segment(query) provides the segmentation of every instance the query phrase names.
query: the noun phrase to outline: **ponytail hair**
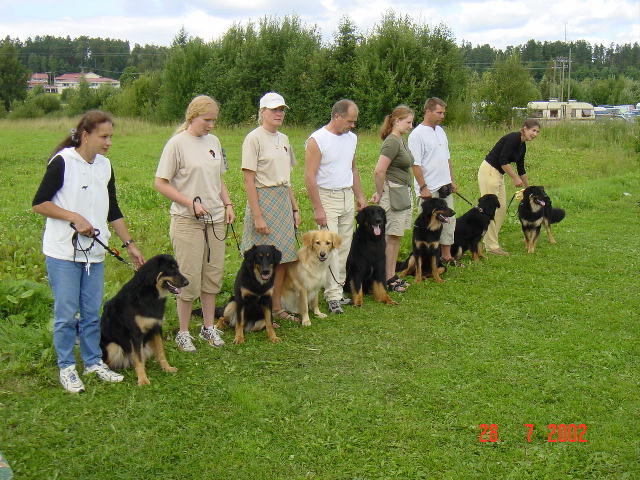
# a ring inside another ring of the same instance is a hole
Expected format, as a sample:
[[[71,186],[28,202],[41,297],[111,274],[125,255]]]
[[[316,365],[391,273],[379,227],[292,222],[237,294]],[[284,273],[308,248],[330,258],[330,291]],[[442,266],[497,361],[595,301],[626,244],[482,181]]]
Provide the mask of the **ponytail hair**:
[[[380,136],[382,140],[386,139],[388,135],[392,132],[394,124],[396,120],[400,120],[414,115],[414,111],[407,106],[401,104],[394,108],[391,114],[386,115],[380,131]]]
[[[526,119],[523,124],[520,130],[521,133],[523,133],[525,128],[527,129],[531,129],[534,127],[538,127],[540,130],[540,123],[538,120],[534,119]]]
[[[52,152],[51,156],[53,156],[64,148],[73,147],[78,147],[81,145],[82,133],[85,132],[90,133],[101,124],[108,123],[115,125],[112,117],[108,113],[98,110],[89,110],[80,119],[76,127],[71,130],[68,136],[59,143]]]
[[[218,110],[220,109],[218,102],[214,99],[205,95],[199,95],[192,99],[187,108],[185,114],[185,121],[178,127],[174,133],[174,135],[179,133],[187,129],[192,121],[197,117],[203,114],[213,107]]]

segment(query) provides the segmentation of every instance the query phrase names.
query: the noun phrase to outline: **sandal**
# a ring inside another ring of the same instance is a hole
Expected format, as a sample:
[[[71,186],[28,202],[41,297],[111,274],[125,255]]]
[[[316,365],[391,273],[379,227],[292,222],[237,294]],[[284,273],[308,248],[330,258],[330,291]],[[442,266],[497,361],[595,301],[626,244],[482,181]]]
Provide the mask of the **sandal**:
[[[405,280],[401,279],[395,276],[386,281],[386,286],[388,291],[398,292],[402,293],[407,290],[408,284]]]
[[[452,258],[451,260],[447,260],[441,259],[441,261],[443,265],[457,267],[462,268],[466,267],[464,266],[466,265]]]
[[[295,315],[291,313],[286,311],[285,309],[282,309],[278,311],[273,313],[273,318],[281,320],[287,320],[293,322],[300,322],[300,321]],[[274,328],[278,328],[280,325],[273,321],[273,319],[272,318],[272,323],[274,327]]]

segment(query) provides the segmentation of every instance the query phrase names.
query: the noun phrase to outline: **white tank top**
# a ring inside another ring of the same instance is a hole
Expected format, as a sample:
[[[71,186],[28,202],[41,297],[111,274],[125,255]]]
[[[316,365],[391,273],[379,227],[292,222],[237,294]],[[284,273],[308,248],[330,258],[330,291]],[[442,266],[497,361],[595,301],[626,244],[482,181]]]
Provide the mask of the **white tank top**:
[[[316,180],[319,187],[327,189],[339,189],[353,186],[353,179],[352,164],[357,144],[357,136],[352,132],[348,132],[341,135],[337,135],[332,133],[324,127],[322,127],[310,135],[310,138],[314,138],[318,146],[321,153],[321,158]]]

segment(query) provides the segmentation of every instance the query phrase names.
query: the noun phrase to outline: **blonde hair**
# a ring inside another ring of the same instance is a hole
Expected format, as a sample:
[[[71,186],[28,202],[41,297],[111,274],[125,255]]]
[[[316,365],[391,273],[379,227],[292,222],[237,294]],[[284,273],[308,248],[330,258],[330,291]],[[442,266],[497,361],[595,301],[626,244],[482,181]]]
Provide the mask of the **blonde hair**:
[[[174,134],[177,134],[187,129],[192,121],[197,117],[203,114],[213,107],[219,111],[220,108],[218,102],[214,99],[205,95],[199,95],[192,99],[187,108],[185,114],[185,120],[176,130]]]
[[[392,132],[394,123],[396,120],[400,120],[414,115],[414,111],[409,107],[405,105],[397,105],[390,114],[386,115],[380,131],[380,135],[382,140],[386,139],[388,135]]]

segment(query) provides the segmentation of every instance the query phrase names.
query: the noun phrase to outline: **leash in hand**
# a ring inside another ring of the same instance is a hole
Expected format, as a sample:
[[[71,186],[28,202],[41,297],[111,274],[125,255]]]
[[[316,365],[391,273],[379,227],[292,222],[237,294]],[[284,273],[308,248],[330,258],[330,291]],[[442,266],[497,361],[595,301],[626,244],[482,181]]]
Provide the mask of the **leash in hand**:
[[[70,226],[75,232],[72,237],[72,243],[74,247],[74,251],[80,251],[84,253],[87,258],[86,252],[90,250],[93,245],[93,242],[96,242],[103,247],[106,251],[108,253],[119,261],[130,267],[135,271],[136,270],[134,266],[120,255],[120,253],[117,249],[110,247],[100,240],[99,236],[100,234],[100,230],[94,228],[93,235],[88,238],[92,238],[92,244],[88,248],[84,249],[78,246],[78,235],[80,235],[76,228],[75,223],[70,223]]]

